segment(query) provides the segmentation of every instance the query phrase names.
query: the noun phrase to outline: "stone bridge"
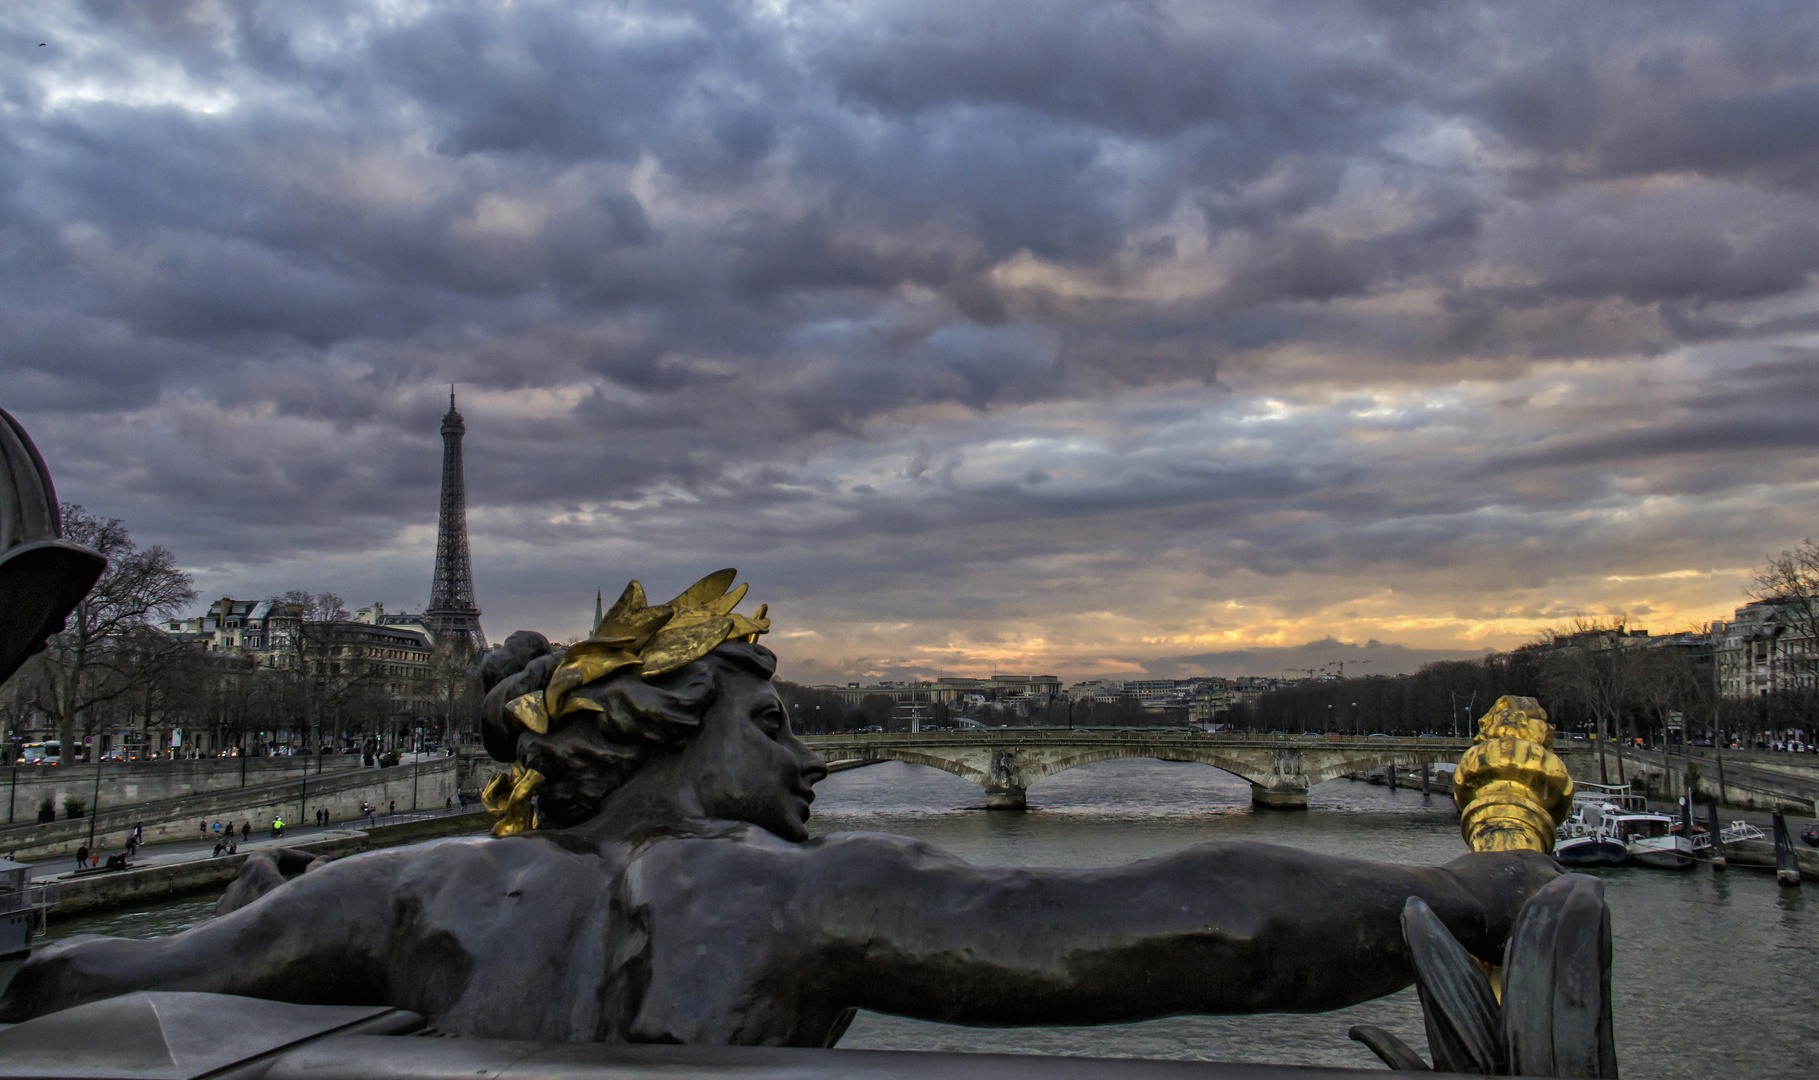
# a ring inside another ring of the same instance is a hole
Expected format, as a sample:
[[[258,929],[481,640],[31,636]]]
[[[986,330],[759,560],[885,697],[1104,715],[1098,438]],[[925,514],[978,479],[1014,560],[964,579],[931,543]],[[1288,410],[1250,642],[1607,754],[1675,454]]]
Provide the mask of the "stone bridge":
[[[1122,758],[1139,758],[1200,763],[1237,775],[1251,783],[1254,806],[1304,809],[1310,786],[1357,771],[1392,765],[1417,768],[1424,764],[1454,763],[1471,743],[1469,739],[1314,736],[1240,736],[1166,730],[1071,731],[1048,729],[1001,729],[997,731],[813,736],[802,739],[836,770],[890,761],[927,765],[973,781],[986,790],[988,808],[1023,809],[1028,787],[1060,772],[1096,762]]]

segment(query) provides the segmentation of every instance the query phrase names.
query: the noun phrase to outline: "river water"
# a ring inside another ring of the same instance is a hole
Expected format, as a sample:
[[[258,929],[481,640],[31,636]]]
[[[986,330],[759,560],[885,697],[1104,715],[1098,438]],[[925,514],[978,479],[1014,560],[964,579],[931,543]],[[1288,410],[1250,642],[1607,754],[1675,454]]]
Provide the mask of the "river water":
[[[1330,853],[1416,864],[1444,863],[1463,852],[1451,799],[1339,780],[1313,789],[1307,812],[1253,812],[1246,782],[1202,765],[1123,759],[1062,773],[1031,789],[1029,812],[983,812],[981,788],[937,770],[892,762],[833,775],[819,786],[814,831],[893,831],[927,840],[978,864],[1082,867],[1118,864],[1213,838],[1261,840]],[[1627,1077],[1700,1078],[1718,1075],[1801,1078],[1819,1077],[1819,1041],[1811,1032],[1819,1011],[1819,896],[1807,897],[1814,887],[1781,888],[1768,872],[1698,868],[1690,871],[1601,870],[1613,915],[1615,1020],[1620,1068]],[[1419,1003],[1411,990],[1333,1013],[1228,1017],[1183,1017],[1089,1028],[980,1029],[863,1013],[841,1041],[842,1048],[921,1049],[1259,1061],[1372,1068],[1377,1059],[1345,1034],[1354,1023],[1379,1024],[1425,1053]],[[213,897],[53,923],[51,937],[88,932],[138,937],[170,933],[210,916]]]

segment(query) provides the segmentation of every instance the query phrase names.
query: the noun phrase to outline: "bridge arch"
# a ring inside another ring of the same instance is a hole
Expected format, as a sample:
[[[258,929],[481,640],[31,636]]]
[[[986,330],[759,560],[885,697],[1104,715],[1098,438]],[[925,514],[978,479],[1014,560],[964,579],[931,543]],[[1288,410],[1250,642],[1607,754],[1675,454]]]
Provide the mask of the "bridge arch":
[[[847,768],[858,768],[890,761],[927,766],[947,772],[985,787],[989,787],[991,778],[987,773],[961,759],[930,754],[911,749],[893,748],[885,752],[850,758],[838,759],[836,763]]]
[[[1260,777],[1259,770],[1251,764],[1222,753],[1205,751],[1200,752],[1170,751],[1166,754],[1135,748],[1094,748],[1028,769],[1023,772],[1027,787],[1060,773],[1088,765],[1111,760],[1145,759],[1206,765],[1256,784]]]
[[[1391,765],[1402,767],[1454,760],[1465,746],[1437,740],[1424,746],[1294,741],[1238,737],[1224,740],[1194,735],[1062,736],[1059,732],[1043,735],[863,737],[855,739],[826,738],[809,740],[829,758],[848,768],[890,760],[935,767],[985,787],[988,808],[1023,808],[1029,786],[1062,772],[1103,761],[1135,758],[1203,764],[1241,778],[1252,784],[1254,804],[1267,807],[1305,807],[1307,790],[1317,784],[1352,772]]]

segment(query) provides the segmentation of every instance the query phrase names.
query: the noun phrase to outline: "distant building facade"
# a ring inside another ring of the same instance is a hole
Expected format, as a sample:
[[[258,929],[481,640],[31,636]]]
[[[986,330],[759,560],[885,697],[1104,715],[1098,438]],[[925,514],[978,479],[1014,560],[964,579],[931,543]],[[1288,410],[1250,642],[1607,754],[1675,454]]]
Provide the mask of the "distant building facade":
[[[1720,697],[1731,700],[1763,698],[1782,691],[1813,691],[1819,667],[1819,643],[1814,642],[1809,621],[1801,617],[1797,601],[1758,600],[1737,609],[1731,620],[1711,626],[1712,649]]]
[[[422,614],[386,611],[380,602],[359,610],[350,620],[304,621],[298,608],[281,599],[239,600],[223,597],[200,615],[167,621],[161,628],[172,638],[226,657],[244,658],[260,668],[287,670],[308,662],[320,676],[369,678],[384,696],[388,715],[405,720],[432,715],[435,642]]]

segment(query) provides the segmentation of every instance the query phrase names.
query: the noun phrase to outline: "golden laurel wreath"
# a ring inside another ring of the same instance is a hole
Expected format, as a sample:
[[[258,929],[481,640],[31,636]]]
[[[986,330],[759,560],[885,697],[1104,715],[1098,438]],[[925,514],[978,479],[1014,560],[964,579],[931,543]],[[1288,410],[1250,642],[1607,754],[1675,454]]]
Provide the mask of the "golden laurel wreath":
[[[750,617],[733,612],[750,588],[744,583],[732,589],[738,571],[729,567],[706,576],[665,604],[647,605],[642,583],[633,579],[610,609],[596,612],[591,636],[569,647],[545,689],[511,699],[504,713],[533,733],[547,734],[554,721],[583,711],[602,712],[604,707],[589,698],[573,696],[573,690],[634,664],[645,679],[676,671],[730,640],[753,642],[770,629],[767,604]],[[545,778],[536,771],[515,763],[510,775],[498,774],[482,793],[482,805],[499,820],[492,831],[495,836],[513,835],[536,827],[530,796]]]

